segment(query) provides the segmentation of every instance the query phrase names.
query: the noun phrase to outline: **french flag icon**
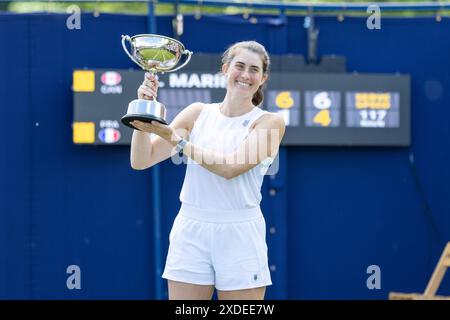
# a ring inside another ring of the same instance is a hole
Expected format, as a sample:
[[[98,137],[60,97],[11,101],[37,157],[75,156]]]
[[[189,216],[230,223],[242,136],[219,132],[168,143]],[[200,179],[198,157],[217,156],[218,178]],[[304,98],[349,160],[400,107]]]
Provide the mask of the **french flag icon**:
[[[105,128],[100,130],[98,136],[99,138],[102,142],[110,144],[110,143],[114,143],[120,140],[121,135],[119,130],[112,128]]]

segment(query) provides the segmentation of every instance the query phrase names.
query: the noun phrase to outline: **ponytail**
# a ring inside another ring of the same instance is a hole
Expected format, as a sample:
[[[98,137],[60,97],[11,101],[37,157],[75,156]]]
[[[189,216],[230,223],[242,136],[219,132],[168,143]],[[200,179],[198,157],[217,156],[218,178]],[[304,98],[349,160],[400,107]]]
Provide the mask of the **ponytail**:
[[[263,88],[262,84],[258,89],[253,96],[252,101],[252,102],[255,106],[259,106],[263,101],[264,97]]]

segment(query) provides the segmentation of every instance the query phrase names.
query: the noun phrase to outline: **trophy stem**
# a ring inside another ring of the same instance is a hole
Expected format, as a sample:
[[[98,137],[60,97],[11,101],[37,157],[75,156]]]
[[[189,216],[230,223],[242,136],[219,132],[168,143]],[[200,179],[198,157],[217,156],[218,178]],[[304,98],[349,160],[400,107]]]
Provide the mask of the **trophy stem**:
[[[156,68],[152,67],[148,70],[150,74],[150,75],[156,78],[156,74],[157,72]],[[150,101],[151,100],[156,102],[156,97],[150,97]]]

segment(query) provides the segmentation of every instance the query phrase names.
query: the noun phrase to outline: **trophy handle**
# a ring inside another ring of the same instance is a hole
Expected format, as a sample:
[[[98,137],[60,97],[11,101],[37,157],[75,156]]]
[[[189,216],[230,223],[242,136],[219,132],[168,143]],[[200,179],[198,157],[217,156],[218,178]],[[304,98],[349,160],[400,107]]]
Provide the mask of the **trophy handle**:
[[[126,46],[125,41],[128,41],[130,44],[131,46],[131,37],[127,35],[122,35],[122,44],[123,48],[126,53],[130,58],[133,61],[143,69],[146,70],[140,63],[140,62],[135,59],[134,56],[131,55]]]
[[[186,54],[187,56],[186,61],[181,65],[174,69],[172,69],[166,72],[173,72],[178,70],[185,66],[190,60],[193,53],[193,52],[188,50],[184,50],[182,54]]]

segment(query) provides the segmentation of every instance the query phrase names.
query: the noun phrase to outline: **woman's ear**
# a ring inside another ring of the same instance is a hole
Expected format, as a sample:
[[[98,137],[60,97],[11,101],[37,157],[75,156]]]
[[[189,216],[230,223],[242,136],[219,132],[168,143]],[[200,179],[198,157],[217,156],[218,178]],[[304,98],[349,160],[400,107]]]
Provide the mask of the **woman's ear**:
[[[263,85],[266,81],[268,78],[268,74],[266,73],[264,73],[262,79],[261,84],[259,85]]]
[[[228,69],[228,65],[227,64],[223,64],[221,70],[222,68],[222,72],[225,76]]]

